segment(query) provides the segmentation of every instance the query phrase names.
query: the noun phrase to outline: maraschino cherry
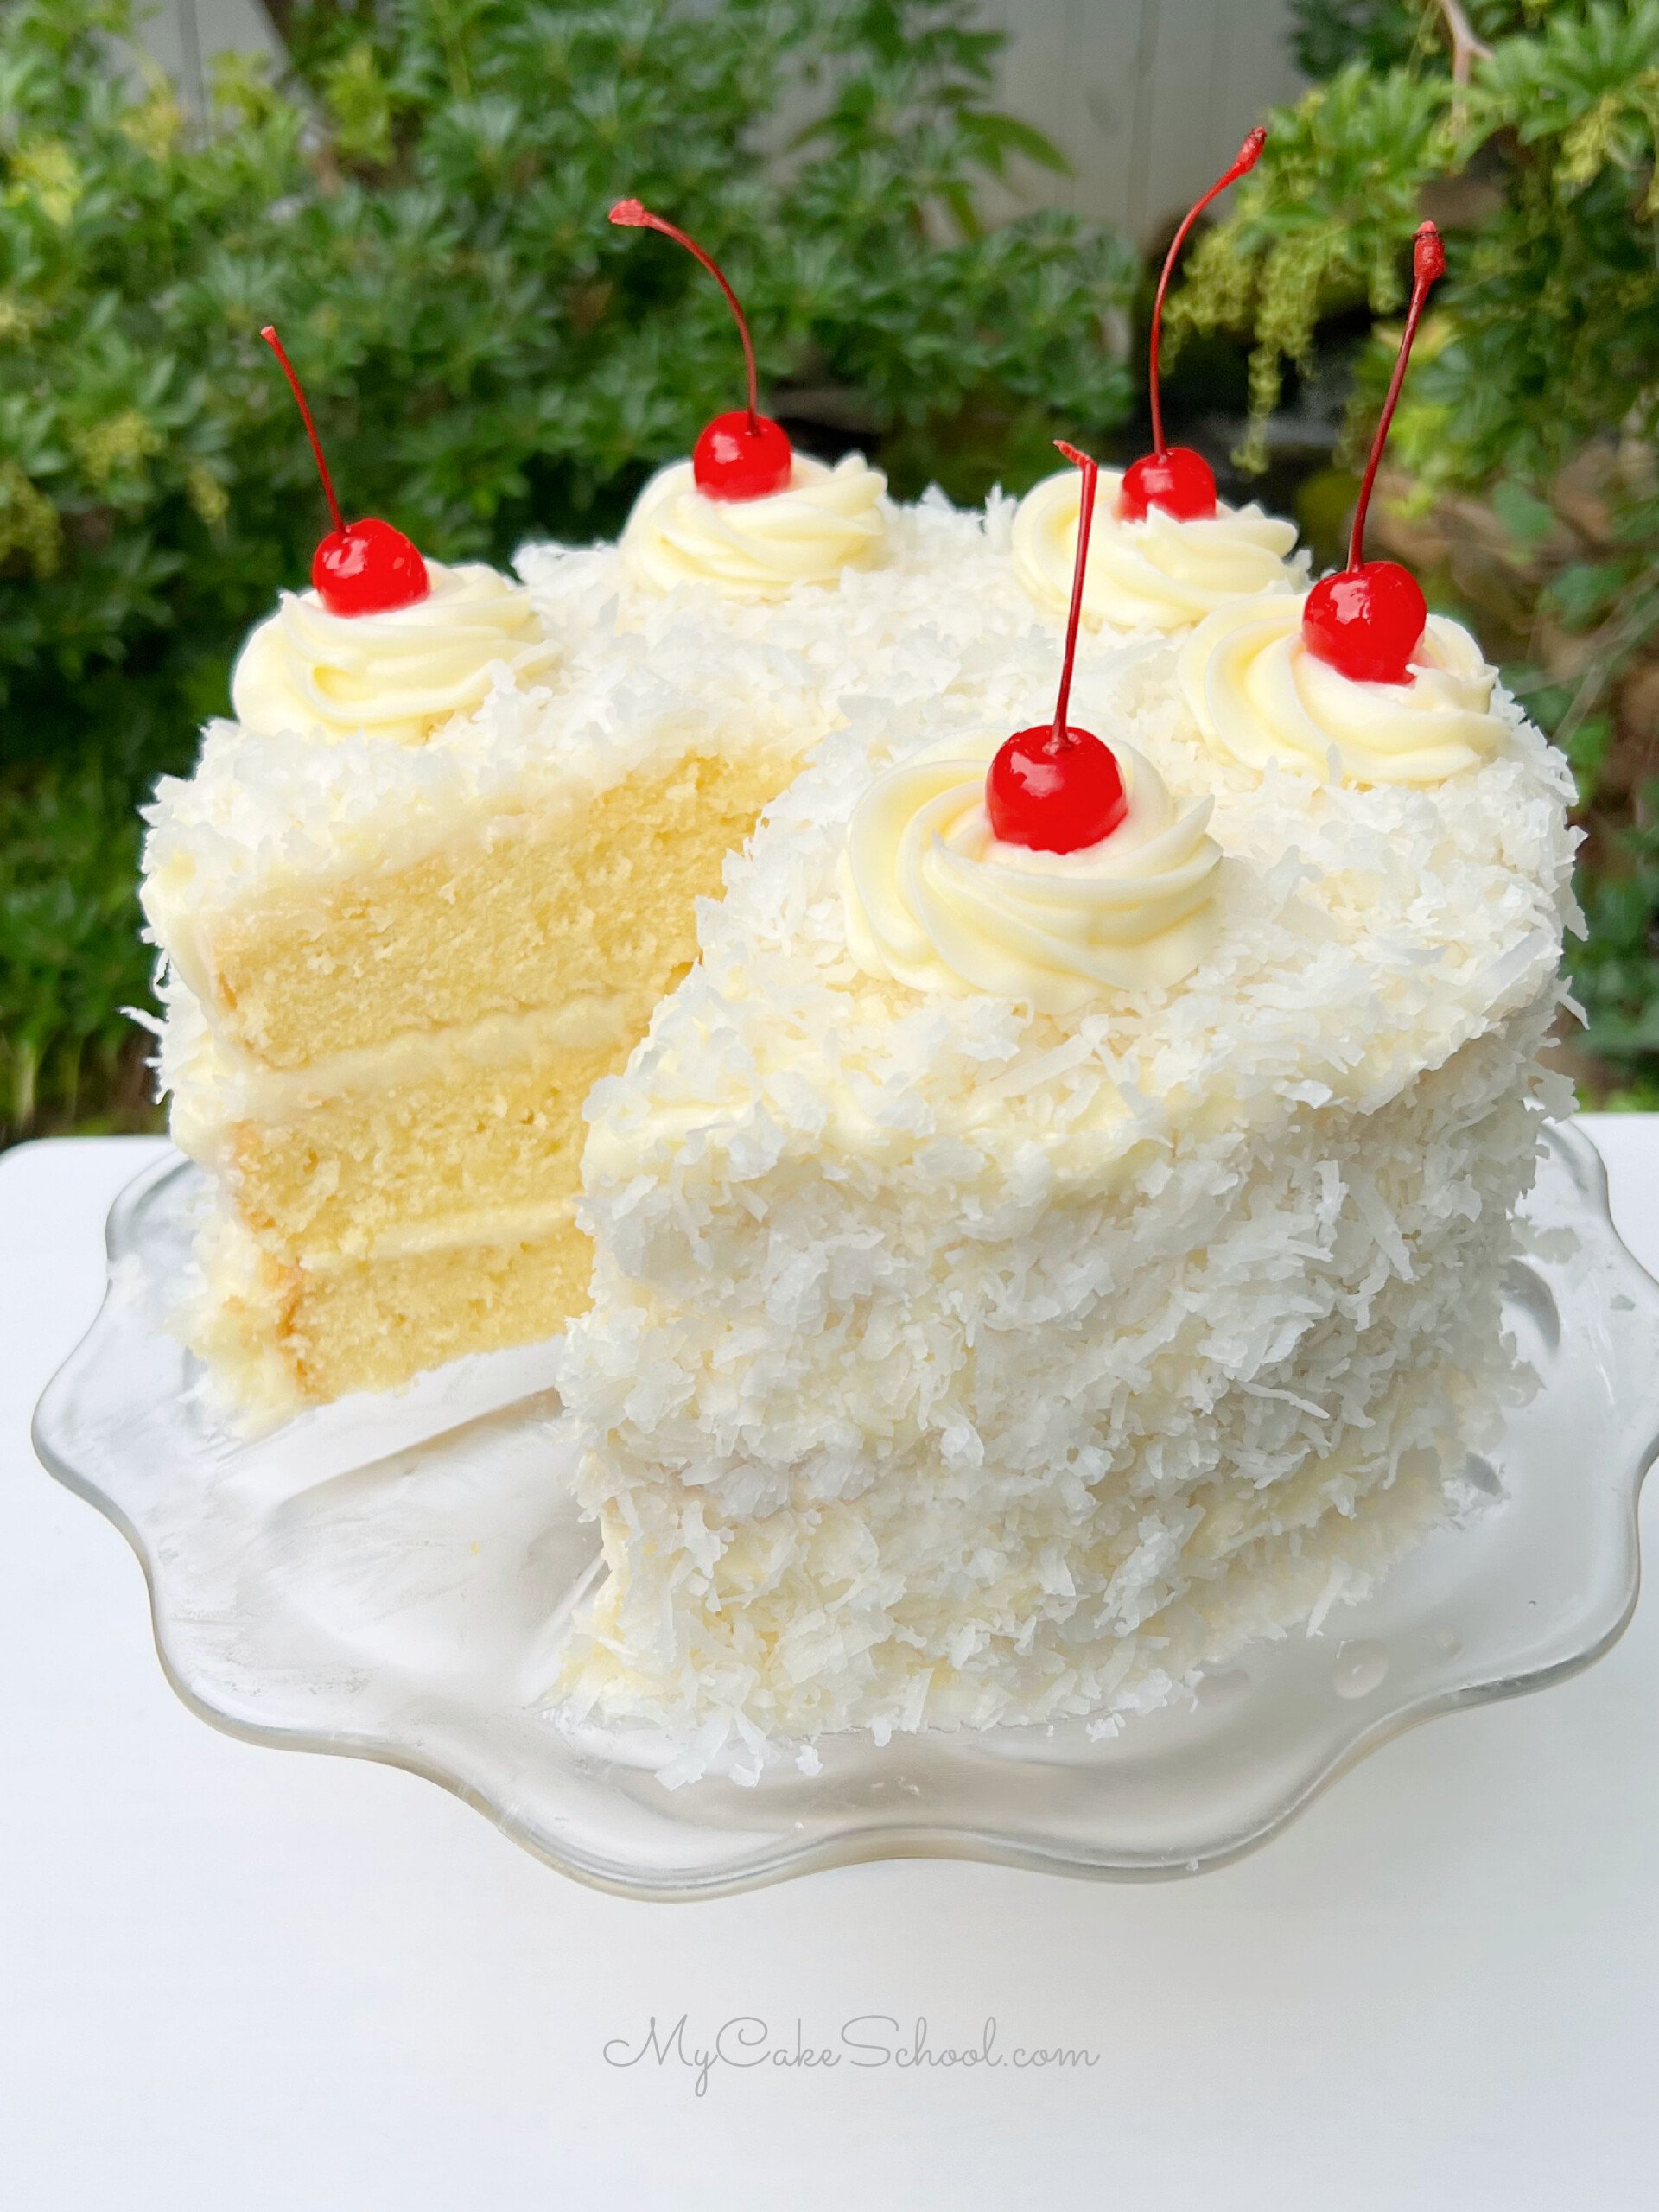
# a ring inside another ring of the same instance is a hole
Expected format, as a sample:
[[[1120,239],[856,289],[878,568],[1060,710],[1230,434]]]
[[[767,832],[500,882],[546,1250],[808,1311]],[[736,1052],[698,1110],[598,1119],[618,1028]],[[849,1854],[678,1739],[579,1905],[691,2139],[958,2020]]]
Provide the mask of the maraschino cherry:
[[[1265,143],[1266,130],[1259,126],[1249,134],[1234,163],[1190,209],[1174,236],[1163,264],[1152,312],[1149,354],[1149,392],[1154,450],[1135,461],[1124,474],[1115,511],[1121,520],[1142,521],[1154,505],[1178,520],[1211,519],[1217,512],[1216,480],[1209,464],[1193,449],[1166,445],[1162,421],[1160,372],[1161,320],[1166,295],[1180,249],[1198,217],[1217,195],[1255,166]]]
[[[1372,489],[1427,292],[1446,269],[1443,244],[1433,221],[1424,221],[1416,235],[1414,253],[1414,286],[1402,337],[1356,506],[1346,568],[1318,582],[1307,596],[1301,622],[1307,651],[1354,680],[1401,684],[1409,681],[1412,661],[1423,636],[1428,612],[1422,591],[1408,569],[1391,561],[1363,562],[1363,531]]]
[[[711,499],[737,502],[769,495],[787,488],[794,468],[791,442],[781,426],[760,413],[755,358],[748,326],[734,292],[714,258],[684,232],[631,198],[618,202],[610,209],[609,221],[620,226],[652,228],[683,246],[715,277],[734,315],[744,350],[747,382],[747,408],[720,415],[704,427],[693,450],[693,472],[696,487]]]
[[[986,784],[986,806],[993,830],[998,840],[1038,850],[1066,853],[1097,843],[1117,827],[1127,811],[1127,798],[1116,756],[1099,738],[1067,722],[1098,469],[1094,459],[1061,440],[1058,449],[1083,472],[1082,499],[1069,616],[1056,709],[1052,724],[1021,729],[1003,743],[992,761]]]
[[[346,617],[393,611],[427,597],[431,588],[424,559],[411,540],[385,521],[369,517],[345,524],[309,407],[296,374],[273,326],[265,326],[259,334],[276,354],[296,398],[308,434],[334,527],[318,544],[312,562],[311,582],[329,612]]]

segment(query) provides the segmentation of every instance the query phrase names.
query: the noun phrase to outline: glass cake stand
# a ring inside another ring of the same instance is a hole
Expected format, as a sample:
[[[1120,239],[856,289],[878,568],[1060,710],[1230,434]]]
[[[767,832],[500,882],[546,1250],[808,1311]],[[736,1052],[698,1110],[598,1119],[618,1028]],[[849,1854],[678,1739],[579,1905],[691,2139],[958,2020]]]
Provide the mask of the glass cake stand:
[[[816,1775],[785,1761],[747,1783],[729,1770],[671,1790],[639,1744],[569,1731],[540,1702],[563,1624],[597,1571],[595,1531],[575,1516],[546,1346],[456,1363],[394,1395],[346,1400],[247,1439],[214,1416],[197,1364],[168,1333],[204,1191],[196,1169],[167,1160],[123,1193],[110,1216],[110,1287],[97,1324],[41,1398],[35,1440],[47,1467],[124,1531],[147,1573],[161,1661],[179,1694],[204,1718],[251,1741],[382,1759],[443,1783],[555,1867],[618,1892],[658,1898],[723,1893],[831,1865],[884,1857],[949,1855],[1098,1877],[1162,1877],[1209,1868],[1262,1843],[1332,1778],[1408,1726],[1442,1712],[1543,1687],[1590,1663],[1618,1637],[1637,1594],[1637,1490],[1659,1439],[1659,1290],[1612,1231],[1601,1161],[1584,1136],[1565,1128],[1551,1132],[1529,1212],[1533,1252],[1509,1284],[1508,1321],[1541,1386],[1471,1474],[1491,1503],[1465,1525],[1433,1533],[1361,1603],[1334,1606],[1318,1630],[1256,1645],[1180,1701],[1093,1741],[1083,1726],[821,1740]]]

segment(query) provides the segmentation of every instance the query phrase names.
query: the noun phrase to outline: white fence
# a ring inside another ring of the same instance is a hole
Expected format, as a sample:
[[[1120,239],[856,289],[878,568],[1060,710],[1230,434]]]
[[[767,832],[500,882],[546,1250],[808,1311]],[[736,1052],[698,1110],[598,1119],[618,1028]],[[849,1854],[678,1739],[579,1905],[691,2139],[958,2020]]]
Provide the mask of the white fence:
[[[1072,162],[1074,175],[1061,179],[1034,169],[1014,180],[1012,206],[1060,205],[1120,227],[1139,240],[1159,230],[1231,158],[1245,132],[1268,105],[1293,98],[1298,86],[1286,43],[1288,0],[981,0],[983,21],[1011,35],[1001,95],[1008,108],[1046,130]],[[258,0],[162,0],[145,35],[151,49],[193,95],[199,92],[203,60],[221,48],[276,47]]]
[[[985,21],[1010,33],[1001,95],[1008,108],[1045,130],[1069,156],[1076,173],[1069,179],[1042,175],[1026,180],[1022,204],[1065,205],[1143,239],[1189,203],[1232,158],[1246,132],[1268,105],[1294,99],[1300,86],[1287,45],[1287,0],[982,0]]]

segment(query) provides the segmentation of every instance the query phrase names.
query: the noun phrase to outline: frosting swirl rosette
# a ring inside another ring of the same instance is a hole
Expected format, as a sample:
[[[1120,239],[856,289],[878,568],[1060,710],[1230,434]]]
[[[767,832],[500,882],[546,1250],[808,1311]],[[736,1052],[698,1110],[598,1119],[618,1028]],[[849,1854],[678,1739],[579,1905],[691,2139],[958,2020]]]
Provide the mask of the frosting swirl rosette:
[[[1205,833],[1214,801],[1207,797],[1180,811],[1158,773],[1143,756],[1116,739],[1111,745],[1124,788],[1127,810],[1118,826],[1096,844],[1065,855],[1001,842],[994,836],[985,806],[985,773],[1001,741],[988,735],[935,747],[881,773],[857,803],[838,869],[849,952],[863,971],[925,991],[979,992],[1030,1002],[1039,1013],[1071,1014],[1109,988],[1140,990],[1178,983],[1197,965],[1215,934],[1219,849]]]
[[[1214,518],[1179,521],[1154,505],[1140,522],[1121,520],[1116,512],[1122,473],[1100,471],[1083,613],[1091,625],[1172,631],[1194,623],[1232,600],[1268,593],[1290,594],[1306,582],[1306,556],[1295,552],[1295,527],[1251,503],[1236,510],[1217,502]],[[1069,604],[1080,507],[1080,483],[1076,471],[1065,471],[1039,483],[1020,503],[1012,528],[1013,559],[1020,582],[1039,610],[1063,620]]]
[[[1182,647],[1179,679],[1205,741],[1218,756],[1258,771],[1271,764],[1301,767],[1352,784],[1433,785],[1491,758],[1503,739],[1505,725],[1491,706],[1496,674],[1465,628],[1445,618],[1431,614],[1413,659],[1409,683],[1384,683],[1352,679],[1308,649],[1301,629],[1305,594],[1236,605],[1209,616]]]
[[[762,599],[781,596],[796,584],[832,582],[846,567],[866,564],[880,554],[886,537],[885,476],[853,453],[832,467],[797,453],[786,490],[744,499],[712,499],[696,486],[691,462],[677,462],[661,470],[644,486],[619,543],[624,567],[635,581],[664,592],[687,582],[707,582],[733,598]]]
[[[448,567],[428,562],[429,591],[411,603],[379,612],[345,615],[330,613],[315,590],[282,595],[278,612],[251,632],[231,678],[233,709],[242,726],[261,735],[290,732],[337,738],[359,732],[405,743],[420,743],[442,723],[481,706],[500,667],[522,683],[544,673],[558,658],[524,590],[481,563]]]

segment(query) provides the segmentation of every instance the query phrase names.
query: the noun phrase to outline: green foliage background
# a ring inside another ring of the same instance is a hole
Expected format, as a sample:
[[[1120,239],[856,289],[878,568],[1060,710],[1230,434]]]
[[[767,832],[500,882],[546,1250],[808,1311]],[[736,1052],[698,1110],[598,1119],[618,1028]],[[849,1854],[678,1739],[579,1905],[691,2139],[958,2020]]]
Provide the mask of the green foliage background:
[[[1251,335],[1252,424],[1240,460],[1255,463],[1287,369],[1314,365],[1333,316],[1368,310],[1379,325],[1357,368],[1349,456],[1367,439],[1391,361],[1408,263],[1401,247],[1424,211],[1446,232],[1449,274],[1437,289],[1389,447],[1389,492],[1378,534],[1423,569],[1437,601],[1472,616],[1514,687],[1573,761],[1588,835],[1580,882],[1591,935],[1574,959],[1575,982],[1590,1018],[1583,1076],[1617,1103],[1659,1105],[1659,0],[1469,0],[1461,11],[1430,0],[1300,0],[1298,57],[1323,79],[1294,111],[1275,117],[1262,163],[1196,251],[1173,319],[1177,330],[1241,329]]]
[[[277,321],[310,386],[348,506],[389,515],[437,556],[507,557],[526,535],[609,532],[647,473],[734,397],[738,363],[724,306],[687,258],[608,230],[604,208],[632,191],[685,220],[728,264],[751,309],[773,409],[812,438],[873,446],[906,494],[936,475],[958,497],[1038,474],[1053,428],[1103,439],[1135,401],[1116,334],[1146,281],[1121,242],[1053,213],[988,231],[979,195],[1011,161],[1058,158],[990,99],[998,46],[963,0],[272,0],[292,65],[278,83],[245,59],[221,67],[209,117],[192,119],[132,48],[128,0],[9,0],[0,13],[0,1133],[131,1123],[146,1113],[140,1040],[119,1011],[146,991],[135,906],[138,801],[157,772],[186,766],[246,626],[305,570],[321,516],[309,458],[257,328]],[[1437,603],[1469,616],[1576,766],[1588,835],[1582,887],[1592,931],[1575,967],[1591,1020],[1586,1084],[1623,1102],[1659,1105],[1659,0],[1296,0],[1294,44],[1314,89],[1273,123],[1267,156],[1193,252],[1170,334],[1236,333],[1249,350],[1250,425],[1238,461],[1259,466],[1286,384],[1339,359],[1354,391],[1346,454],[1303,487],[1302,518],[1328,550],[1386,375],[1414,227],[1426,209],[1443,224],[1450,256],[1397,423],[1376,536],[1419,565]]]
[[[157,772],[188,764],[200,721],[226,706],[228,660],[249,622],[306,571],[322,517],[308,452],[257,328],[275,321],[306,378],[349,509],[389,515],[438,557],[506,556],[531,532],[582,537],[613,529],[649,468],[687,448],[704,418],[734,403],[740,366],[726,308],[689,258],[609,229],[604,210],[626,192],[672,212],[722,259],[750,310],[774,412],[833,418],[891,451],[904,489],[963,454],[1034,467],[1051,424],[1097,432],[1128,411],[1131,384],[1105,331],[1130,300],[1137,270],[1118,241],[1057,214],[985,230],[977,194],[1012,157],[1058,162],[1042,137],[988,104],[997,45],[957,0],[732,0],[697,13],[673,0],[588,7],[558,0],[415,0],[280,8],[293,70],[279,85],[245,59],[221,67],[207,122],[193,122],[131,47],[128,0],[7,0],[0,31],[0,1121],[14,1133],[143,1114],[139,1043],[119,1008],[146,993],[136,908],[137,803]],[[951,488],[983,491],[971,459]]]

